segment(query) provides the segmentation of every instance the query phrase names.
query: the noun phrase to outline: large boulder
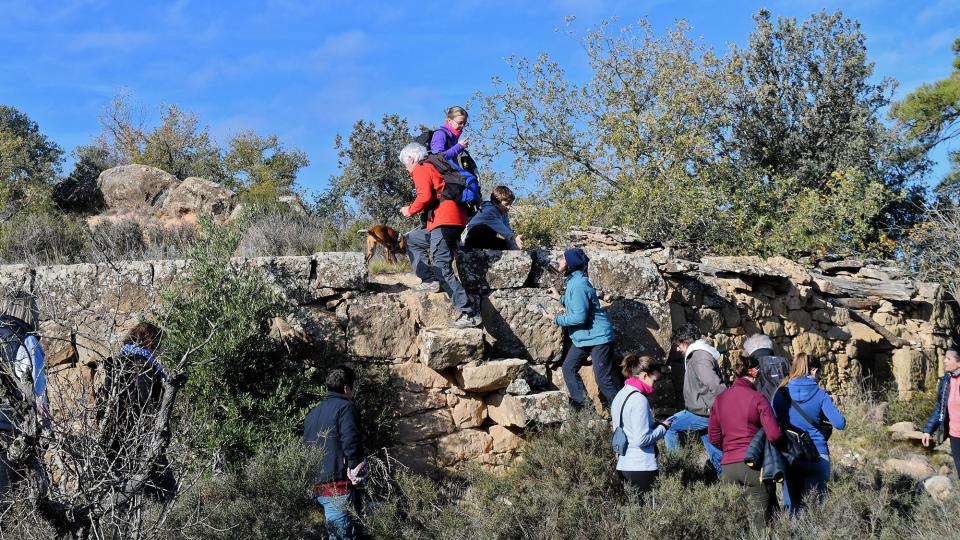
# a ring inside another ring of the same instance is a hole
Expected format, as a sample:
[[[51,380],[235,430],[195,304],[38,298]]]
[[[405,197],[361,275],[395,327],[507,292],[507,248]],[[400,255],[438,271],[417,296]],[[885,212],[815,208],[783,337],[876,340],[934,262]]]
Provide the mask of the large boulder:
[[[450,381],[437,372],[422,364],[414,362],[408,362],[395,365],[391,365],[389,369],[395,386],[408,392],[424,392],[433,389],[445,389],[451,386]]]
[[[470,362],[460,367],[461,386],[464,390],[476,392],[487,392],[507,387],[520,375],[527,364],[526,360],[520,359],[504,359],[480,363],[476,362]]]
[[[618,298],[641,299],[653,301],[662,301],[666,299],[667,287],[656,265],[650,258],[636,254],[620,252],[601,252],[592,255],[589,265],[590,281],[605,298]]]
[[[493,439],[490,434],[480,429],[464,429],[437,439],[437,459],[443,466],[450,466],[465,461],[475,459],[490,451],[493,444]]]
[[[445,409],[436,409],[397,419],[398,440],[404,443],[415,442],[433,438],[455,432],[455,427],[450,412]]]
[[[545,425],[560,423],[566,419],[569,411],[566,395],[560,391],[550,391],[522,396],[494,394],[487,397],[487,410],[489,418],[496,424],[504,426],[526,427],[533,424]]]
[[[124,165],[105,170],[100,175],[97,182],[99,189],[103,196],[104,204],[112,210],[140,209],[153,211],[162,207],[173,188],[180,184],[175,176],[160,169],[143,165]]]
[[[485,401],[479,397],[466,395],[468,396],[452,396],[448,404],[452,402],[453,406],[451,410],[453,419],[458,428],[464,428],[477,427],[483,424],[487,417],[487,411]]]
[[[238,194],[215,182],[197,177],[189,177],[171,189],[161,208],[161,212],[171,218],[195,221],[200,214],[209,214],[219,221],[226,220],[237,203]]]
[[[499,425],[494,425],[489,427],[489,433],[493,439],[491,451],[497,453],[512,452],[520,448],[524,441],[523,438],[509,428]]]
[[[523,358],[539,364],[561,361],[563,345],[563,333],[561,329],[543,317],[538,304],[550,305],[556,312],[557,306],[548,299],[542,289],[522,288],[497,290],[482,298],[481,303],[481,312],[484,330],[490,335],[494,357],[504,357]]]
[[[904,459],[890,458],[885,461],[882,466],[883,471],[893,474],[898,474],[911,477],[917,480],[923,480],[934,475],[934,469],[924,457],[916,454],[906,456]]]
[[[425,328],[420,333],[420,362],[435,370],[440,370],[481,359],[483,355],[483,331],[477,328],[458,329],[452,328]]]
[[[462,250],[458,260],[458,270],[464,286],[467,290],[485,290],[523,287],[529,276],[533,262],[529,252],[518,250],[499,251],[495,250]]]
[[[359,294],[338,307],[338,315],[347,330],[346,340],[348,352],[355,356],[371,358],[394,359],[408,359],[415,358],[418,352],[415,322],[408,307],[403,303],[398,295],[384,294]]]
[[[311,258],[311,264],[310,289],[317,289],[328,288],[350,290],[364,290],[367,278],[368,270],[363,254],[358,252],[324,252],[314,254]]]

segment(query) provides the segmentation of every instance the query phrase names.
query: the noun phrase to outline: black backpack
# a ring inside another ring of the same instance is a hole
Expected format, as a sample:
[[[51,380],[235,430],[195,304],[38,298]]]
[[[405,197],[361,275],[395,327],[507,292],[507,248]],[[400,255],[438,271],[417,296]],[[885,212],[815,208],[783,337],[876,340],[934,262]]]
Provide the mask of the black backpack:
[[[28,336],[32,333],[32,329],[23,321],[10,315],[0,315],[0,362],[3,362],[3,366],[0,370],[0,383],[13,391],[13,395],[18,399],[22,398],[22,394],[19,389],[18,383],[15,379],[15,366],[19,349],[23,346]]]
[[[757,390],[765,396],[768,401],[771,400],[782,382],[790,372],[791,366],[790,361],[783,357],[769,355],[771,356],[763,356],[758,359],[759,363],[759,376],[757,382]]]

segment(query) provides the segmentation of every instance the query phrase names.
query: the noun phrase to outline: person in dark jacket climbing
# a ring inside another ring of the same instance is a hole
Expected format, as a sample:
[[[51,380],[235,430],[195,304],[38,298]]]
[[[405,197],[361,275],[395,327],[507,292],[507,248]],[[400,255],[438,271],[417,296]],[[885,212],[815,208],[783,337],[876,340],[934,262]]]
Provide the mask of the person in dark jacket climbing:
[[[366,463],[363,455],[357,408],[352,399],[356,382],[356,372],[348,366],[341,365],[331,369],[328,373],[325,382],[327,392],[323,400],[306,416],[304,424],[304,444],[309,448],[316,448],[323,451],[323,459],[315,477],[314,493],[315,499],[323,508],[330,539],[352,540],[361,537],[362,533],[359,523],[353,517],[359,510],[359,499],[356,490],[366,476]]]
[[[515,194],[507,186],[497,186],[492,191],[488,201],[483,202],[478,213],[470,219],[467,225],[464,246],[473,249],[511,250],[516,249],[523,249],[522,235],[515,235],[510,225],[508,214],[515,199]]]
[[[957,470],[960,474],[960,349],[950,348],[946,353],[943,363],[945,372],[938,386],[937,399],[932,413],[923,430],[922,444],[929,447],[931,434],[937,433],[936,442],[939,443],[949,437],[951,452]]]
[[[562,296],[552,287],[549,294],[554,300],[559,300],[566,313],[556,316],[545,308],[542,313],[544,317],[561,327],[567,329],[572,342],[562,366],[564,381],[568,390],[571,405],[578,409],[583,408],[587,401],[586,391],[578,370],[590,356],[592,360],[594,374],[604,406],[609,407],[622,385],[615,379],[612,364],[612,352],[615,335],[613,327],[600,303],[595,289],[587,277],[589,258],[581,248],[572,248],[565,251],[559,269],[565,275],[566,289]]]
[[[783,435],[769,402],[754,386],[759,375],[759,361],[753,357],[745,357],[740,360],[739,376],[728,389],[717,395],[710,412],[708,432],[710,443],[722,451],[722,482],[739,484],[746,487],[746,493],[750,500],[751,521],[756,530],[762,530],[777,505],[775,485],[761,481],[760,471],[752,469],[744,463],[746,451],[758,431],[763,428],[769,441],[775,445]]]
[[[802,507],[804,493],[815,489],[821,500],[826,492],[826,484],[830,477],[831,469],[829,449],[821,418],[825,417],[836,429],[845,429],[845,419],[829,395],[818,384],[821,371],[821,361],[802,352],[794,358],[790,372],[773,398],[773,408],[780,425],[789,426],[806,432],[815,445],[820,456],[820,460],[814,463],[798,461],[787,468],[783,493],[784,505],[794,514]],[[817,425],[810,424],[808,418]]]

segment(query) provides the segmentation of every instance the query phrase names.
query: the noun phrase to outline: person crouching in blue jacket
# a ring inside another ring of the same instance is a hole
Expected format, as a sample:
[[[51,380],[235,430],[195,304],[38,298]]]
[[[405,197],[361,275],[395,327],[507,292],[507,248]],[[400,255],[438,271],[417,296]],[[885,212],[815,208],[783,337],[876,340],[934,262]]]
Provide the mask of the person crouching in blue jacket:
[[[782,426],[790,426],[807,432],[818,451],[820,459],[817,463],[799,462],[787,467],[783,494],[784,506],[795,514],[803,505],[803,496],[809,491],[815,489],[820,500],[826,494],[826,485],[831,473],[830,458],[825,426],[821,419],[825,417],[836,429],[845,429],[845,419],[829,395],[817,384],[821,373],[821,363],[819,359],[801,353],[794,358],[790,372],[774,395],[772,402],[775,415]]]
[[[544,317],[568,331],[572,343],[562,366],[564,380],[568,390],[571,405],[578,409],[585,406],[587,398],[584,383],[578,372],[588,356],[592,358],[592,366],[604,407],[609,407],[621,386],[615,382],[611,357],[615,335],[612,325],[601,306],[595,289],[588,279],[587,274],[589,259],[582,249],[572,248],[565,251],[559,269],[565,275],[566,289],[562,296],[552,287],[549,293],[550,297],[559,301],[565,309],[564,315],[555,315],[544,308],[543,313]]]

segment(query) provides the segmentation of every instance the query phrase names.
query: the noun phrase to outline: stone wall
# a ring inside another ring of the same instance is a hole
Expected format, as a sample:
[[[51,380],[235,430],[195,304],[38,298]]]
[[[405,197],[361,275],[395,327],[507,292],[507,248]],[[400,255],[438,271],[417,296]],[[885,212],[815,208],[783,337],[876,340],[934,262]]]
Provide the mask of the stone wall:
[[[461,277],[481,306],[484,329],[450,330],[444,326],[453,316],[444,293],[413,293],[409,277],[368,276],[360,253],[323,253],[302,257],[276,257],[236,261],[259,272],[296,309],[293,317],[273,324],[278,335],[300,335],[311,348],[389,364],[395,380],[400,445],[393,449],[396,456],[414,467],[453,467],[470,460],[495,469],[510,462],[530,426],[561,422],[567,413],[565,390],[559,366],[565,350],[564,333],[542,318],[537,304],[559,309],[546,295],[547,287],[563,285],[556,271],[561,252],[464,252],[459,262]],[[696,262],[682,259],[670,248],[643,246],[634,250],[591,251],[590,275],[618,331],[617,353],[635,352],[668,358],[676,368],[660,390],[655,406],[666,408],[679,406],[683,361],[671,354],[669,340],[673,328],[688,321],[699,325],[724,355],[723,364],[729,369],[747,335],[760,330],[774,337],[783,355],[805,352],[826,358],[826,386],[842,396],[865,384],[878,386],[891,381],[905,398],[935,382],[955,319],[938,285],[910,281],[900,271],[879,261],[833,260],[807,266],[783,259],[712,257]],[[71,387],[78,381],[94,381],[100,360],[116,351],[121,334],[156,304],[158,288],[173,281],[186,265],[182,261],[131,261],[111,264],[37,267],[0,266],[0,287],[32,290],[41,302],[43,342],[49,357],[51,389]],[[596,388],[589,366],[580,371],[594,400]]]

